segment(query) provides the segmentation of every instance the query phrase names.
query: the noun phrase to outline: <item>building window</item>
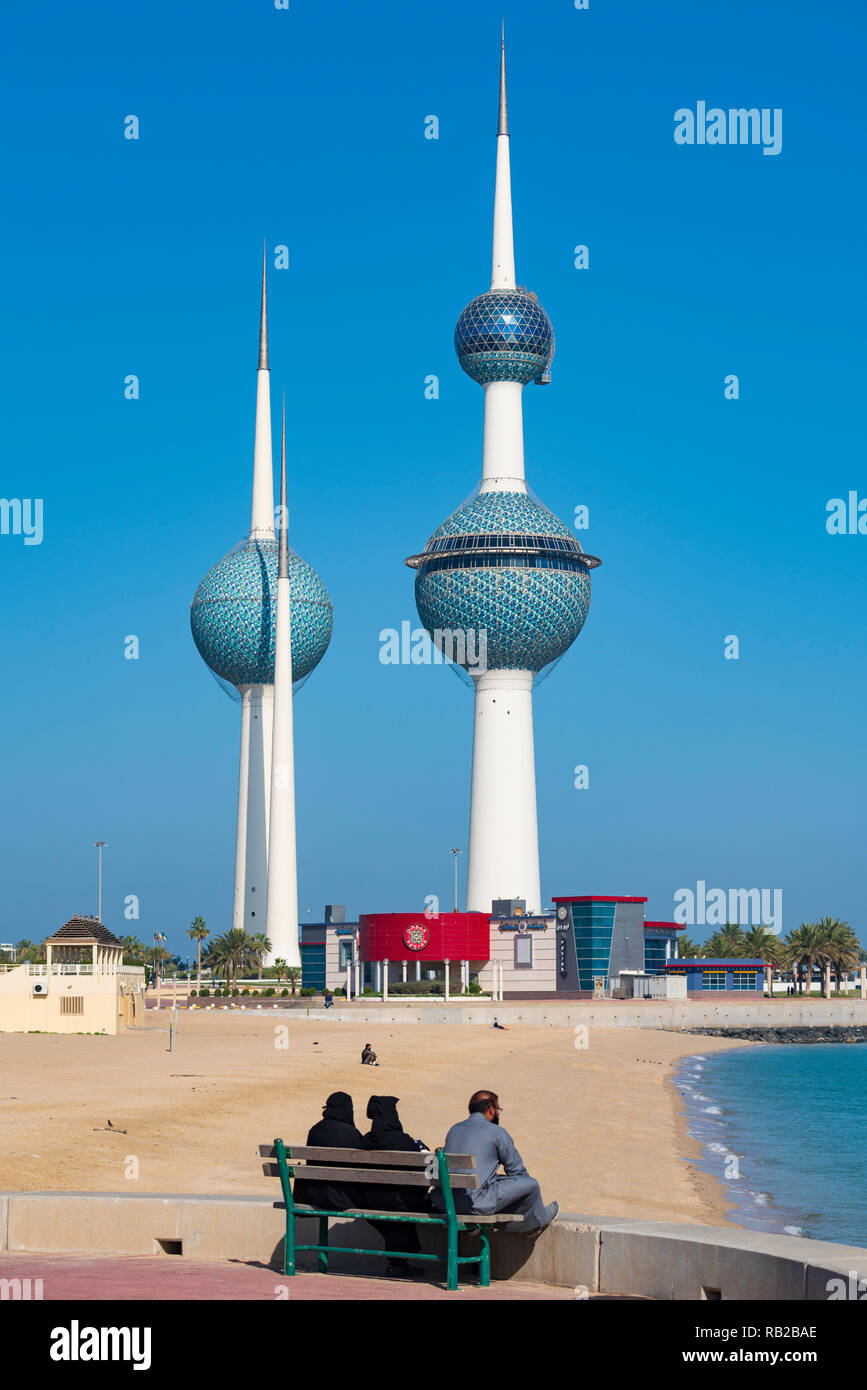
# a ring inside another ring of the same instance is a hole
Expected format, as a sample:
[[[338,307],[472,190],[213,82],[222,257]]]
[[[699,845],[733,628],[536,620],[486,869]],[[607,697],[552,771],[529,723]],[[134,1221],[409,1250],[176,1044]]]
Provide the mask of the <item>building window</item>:
[[[702,973],[702,989],[713,991],[725,991],[726,987],[726,971],[724,970],[704,970]]]
[[[352,961],[353,957],[353,950],[351,942],[343,941],[339,941],[339,968],[344,971]]]
[[[60,1001],[60,1016],[83,1015],[84,1011],[84,1000],[83,996],[61,996]]]
[[[739,969],[735,969],[733,973],[733,989],[753,991],[758,988],[757,981],[757,972],[751,970]]]
[[[533,962],[533,939],[528,935],[516,935],[514,942],[514,968],[519,969],[532,968]]]

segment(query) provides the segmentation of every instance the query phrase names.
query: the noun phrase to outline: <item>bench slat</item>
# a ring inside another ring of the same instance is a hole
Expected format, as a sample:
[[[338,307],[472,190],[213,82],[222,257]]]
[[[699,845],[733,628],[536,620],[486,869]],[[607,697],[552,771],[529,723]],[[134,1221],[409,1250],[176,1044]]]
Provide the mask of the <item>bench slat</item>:
[[[422,1214],[416,1213],[397,1213],[393,1210],[389,1211],[382,1211],[370,1209],[349,1209],[345,1211],[327,1212],[328,1216],[334,1218],[363,1219],[381,1217],[402,1218],[411,1220]],[[522,1223],[525,1219],[523,1215],[506,1213],[485,1216],[468,1213],[457,1213],[458,1220],[478,1224],[513,1223]],[[295,1213],[300,1217],[310,1214],[318,1214],[319,1209],[299,1204],[295,1206]],[[444,1220],[445,1213],[430,1213]],[[334,1249],[339,1253],[340,1247]]]
[[[321,1162],[356,1163],[373,1166],[382,1165],[411,1168],[424,1168],[430,1153],[420,1152],[343,1149],[285,1144],[287,1151],[291,1150],[292,1159],[316,1160]],[[474,1155],[447,1154],[450,1169],[457,1164],[464,1171],[472,1171],[475,1166]],[[262,1158],[276,1158],[276,1152],[273,1144],[259,1144],[259,1153]]]
[[[380,1171],[375,1169],[341,1168],[334,1166],[309,1166],[300,1166],[296,1172],[296,1177],[312,1181],[386,1184],[397,1186],[428,1187],[435,1184],[423,1173],[408,1172],[397,1170]],[[453,1189],[478,1189],[480,1183],[477,1175],[450,1175],[450,1184]]]

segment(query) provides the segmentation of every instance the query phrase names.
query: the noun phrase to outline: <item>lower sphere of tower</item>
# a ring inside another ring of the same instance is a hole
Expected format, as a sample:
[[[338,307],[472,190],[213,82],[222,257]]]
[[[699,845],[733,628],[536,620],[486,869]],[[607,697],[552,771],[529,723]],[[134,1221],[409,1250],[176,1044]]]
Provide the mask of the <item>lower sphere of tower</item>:
[[[248,541],[218,562],[201,581],[191,605],[191,631],[200,655],[215,673],[236,686],[274,683],[277,587],[277,541]],[[333,604],[319,576],[307,562],[290,550],[289,565],[291,612],[292,678],[294,683],[309,674],[319,663],[329,645],[333,624]]]
[[[480,495],[454,513],[433,534],[420,561],[414,586],[420,619],[428,631],[463,633],[467,660],[460,660],[460,645],[456,663],[470,668],[477,666],[480,636],[484,634],[486,668],[539,671],[564,653],[582,630],[589,609],[592,579],[577,542],[568,528],[544,507],[523,493],[489,492]]]

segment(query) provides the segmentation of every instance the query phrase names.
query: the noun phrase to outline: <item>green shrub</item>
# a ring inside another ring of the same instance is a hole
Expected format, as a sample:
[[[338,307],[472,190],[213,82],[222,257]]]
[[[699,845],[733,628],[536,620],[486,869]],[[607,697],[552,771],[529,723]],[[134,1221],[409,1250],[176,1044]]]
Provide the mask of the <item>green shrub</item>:
[[[481,987],[477,981],[471,981],[468,988],[468,993],[472,995],[479,995],[483,992]]]
[[[438,981],[408,981],[389,984],[389,994],[397,996],[412,996],[439,995],[443,993],[443,983]]]
[[[284,987],[281,991],[281,997],[288,997],[289,993],[288,988]]]
[[[189,997],[192,998],[197,997],[197,992],[195,988],[192,988],[189,992]]]
[[[362,991],[362,995],[368,997],[380,997],[380,992],[369,986],[366,986]]]
[[[276,991],[273,987],[268,987],[264,992],[266,996],[270,997],[274,995]]]
[[[241,991],[241,995],[244,997],[250,996],[251,992],[249,988],[245,988]]]
[[[199,997],[210,997],[210,989],[207,987],[202,987],[199,993]]]

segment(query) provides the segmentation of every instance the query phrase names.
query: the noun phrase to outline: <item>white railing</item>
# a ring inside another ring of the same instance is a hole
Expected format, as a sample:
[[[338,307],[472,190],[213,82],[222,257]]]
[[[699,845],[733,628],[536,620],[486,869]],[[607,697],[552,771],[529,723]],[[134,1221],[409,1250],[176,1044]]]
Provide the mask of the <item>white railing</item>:
[[[91,962],[83,963],[53,962],[50,967],[44,963],[26,963],[26,974],[35,976],[54,975],[119,975],[131,978],[144,978],[144,967],[121,964],[99,964],[95,966]]]

